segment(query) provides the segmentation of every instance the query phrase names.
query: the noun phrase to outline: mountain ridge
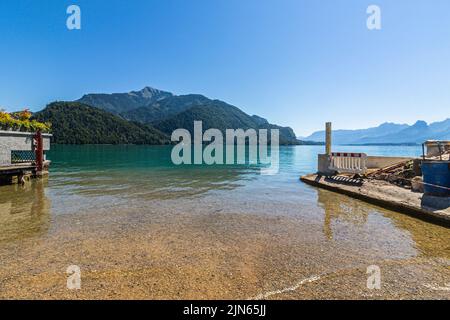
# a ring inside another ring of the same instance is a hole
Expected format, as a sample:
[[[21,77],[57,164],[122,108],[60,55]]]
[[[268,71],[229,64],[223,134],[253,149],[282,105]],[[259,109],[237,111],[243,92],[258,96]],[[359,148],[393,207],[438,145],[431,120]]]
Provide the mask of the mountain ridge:
[[[199,94],[175,95],[169,92],[147,87],[138,91],[132,91],[127,93],[99,94],[91,94],[85,95],[77,101],[110,112],[127,120],[137,122],[157,128],[169,136],[174,129],[181,128],[192,128],[194,120],[203,121],[205,130],[209,128],[228,129],[247,129],[251,128],[258,129],[280,129],[280,144],[302,144],[297,139],[292,128],[271,124],[265,119],[256,115],[250,116],[237,107],[220,100],[207,98],[206,96]]]
[[[450,140],[450,117],[442,121],[434,122],[429,124],[422,120],[418,120],[412,125],[402,124],[398,124],[386,122],[376,127],[366,129],[346,130],[333,130],[333,137],[332,139],[334,144],[353,144],[357,145],[372,144],[420,144],[427,140]],[[322,143],[325,139],[325,130],[313,132],[309,137],[300,138]]]
[[[101,93],[97,93],[85,94],[79,99],[75,101],[101,109],[119,115],[120,113],[128,111],[134,108],[138,108],[151,103],[159,101],[165,98],[173,96],[171,92],[164,91],[147,86],[138,91],[132,91],[125,93],[113,93],[109,94]]]

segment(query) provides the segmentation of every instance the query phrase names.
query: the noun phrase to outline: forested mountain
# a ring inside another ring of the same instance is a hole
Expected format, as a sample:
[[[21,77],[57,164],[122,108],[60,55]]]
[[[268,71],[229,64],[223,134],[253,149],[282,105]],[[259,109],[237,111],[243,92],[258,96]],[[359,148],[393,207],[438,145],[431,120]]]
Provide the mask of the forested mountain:
[[[171,134],[175,129],[182,128],[189,130],[193,135],[194,121],[202,121],[203,130],[214,128],[221,130],[224,134],[226,129],[247,129],[251,128],[256,129],[280,129],[280,144],[299,144],[292,129],[285,127],[281,127],[270,124],[262,118],[249,116],[238,108],[217,100],[214,100],[205,105],[200,105],[192,107],[165,120],[152,123],[156,128],[167,134]],[[268,136],[270,140],[270,132]]]
[[[50,104],[43,110],[34,114],[33,118],[39,121],[48,122],[52,123],[53,142],[63,144],[166,144],[170,142],[168,136],[149,126],[134,122],[128,121],[110,113],[78,102],[55,102]]]

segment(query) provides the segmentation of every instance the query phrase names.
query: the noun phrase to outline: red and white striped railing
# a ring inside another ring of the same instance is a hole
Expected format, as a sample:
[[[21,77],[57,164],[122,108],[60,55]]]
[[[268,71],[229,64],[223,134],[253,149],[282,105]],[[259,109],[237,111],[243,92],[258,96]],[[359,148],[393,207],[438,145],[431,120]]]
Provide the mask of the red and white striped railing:
[[[341,173],[353,173],[364,174],[367,170],[366,161],[368,156],[364,153],[349,153],[335,152],[331,154],[331,160],[329,169]]]

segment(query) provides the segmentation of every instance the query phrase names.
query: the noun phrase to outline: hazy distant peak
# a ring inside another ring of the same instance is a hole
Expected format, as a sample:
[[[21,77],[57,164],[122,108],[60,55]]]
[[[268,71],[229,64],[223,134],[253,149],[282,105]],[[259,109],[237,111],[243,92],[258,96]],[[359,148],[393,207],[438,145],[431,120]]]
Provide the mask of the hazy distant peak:
[[[412,127],[421,128],[427,128],[428,126],[427,122],[422,120],[418,120]]]
[[[434,131],[440,132],[441,131],[450,131],[450,118],[448,118],[443,121],[437,122],[430,124],[430,128]]]
[[[378,128],[389,128],[401,126],[405,127],[409,127],[408,126],[407,124],[397,124],[393,122],[385,122],[380,125],[381,126],[375,127]]]

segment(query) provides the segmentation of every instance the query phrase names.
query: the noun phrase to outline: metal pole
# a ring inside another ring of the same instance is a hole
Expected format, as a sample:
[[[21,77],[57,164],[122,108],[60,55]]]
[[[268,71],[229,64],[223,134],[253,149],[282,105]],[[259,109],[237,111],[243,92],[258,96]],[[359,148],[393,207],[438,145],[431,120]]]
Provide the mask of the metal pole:
[[[332,133],[332,124],[331,122],[327,122],[326,125],[326,154],[330,156],[331,155]]]

